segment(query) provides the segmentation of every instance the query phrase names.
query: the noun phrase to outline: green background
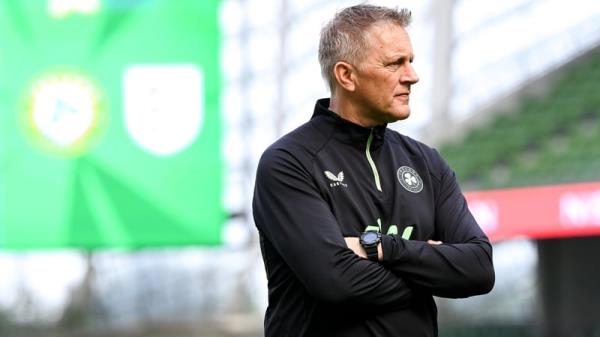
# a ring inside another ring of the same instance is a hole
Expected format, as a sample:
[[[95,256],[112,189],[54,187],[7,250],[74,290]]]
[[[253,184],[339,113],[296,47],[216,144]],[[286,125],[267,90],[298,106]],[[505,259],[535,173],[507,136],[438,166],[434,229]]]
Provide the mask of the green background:
[[[75,247],[89,249],[104,247],[130,248],[202,244],[213,245],[221,242],[221,228],[225,218],[221,197],[223,180],[220,150],[221,128],[219,113],[219,61],[218,1],[194,0],[100,1],[100,10],[93,14],[74,13],[59,19],[49,16],[47,1],[9,1],[0,1],[0,249],[17,249]],[[123,75],[127,67],[136,64],[194,64],[203,71],[204,117],[202,127],[192,144],[171,156],[162,157],[151,154],[136,144],[126,130],[122,108]],[[54,69],[69,69],[90,78],[102,95],[103,126],[85,152],[75,155],[62,155],[45,150],[30,139],[22,121],[27,104],[28,91],[35,79]]]

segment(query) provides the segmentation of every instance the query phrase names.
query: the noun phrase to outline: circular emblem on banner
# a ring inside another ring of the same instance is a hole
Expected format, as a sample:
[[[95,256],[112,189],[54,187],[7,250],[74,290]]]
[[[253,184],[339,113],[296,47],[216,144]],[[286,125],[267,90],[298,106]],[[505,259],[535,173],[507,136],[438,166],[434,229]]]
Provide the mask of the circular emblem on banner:
[[[101,98],[96,86],[87,76],[76,71],[58,69],[44,74],[33,81],[31,86],[26,104],[24,126],[28,135],[39,148],[55,153],[70,156],[82,155],[89,147],[93,138],[97,135],[102,121],[101,110]]]
[[[398,179],[401,185],[408,191],[414,193],[418,193],[422,191],[423,187],[423,181],[415,170],[407,166],[403,166],[398,169],[397,174]]]

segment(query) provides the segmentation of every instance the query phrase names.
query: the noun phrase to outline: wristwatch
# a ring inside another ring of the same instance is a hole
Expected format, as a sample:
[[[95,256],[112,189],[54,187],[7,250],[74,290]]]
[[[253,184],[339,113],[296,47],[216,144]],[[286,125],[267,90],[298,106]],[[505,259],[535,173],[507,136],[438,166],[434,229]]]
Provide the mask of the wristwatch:
[[[377,262],[378,260],[378,251],[377,247],[381,240],[381,234],[377,231],[366,231],[361,234],[359,242],[365,250],[367,254],[367,257],[369,260]]]

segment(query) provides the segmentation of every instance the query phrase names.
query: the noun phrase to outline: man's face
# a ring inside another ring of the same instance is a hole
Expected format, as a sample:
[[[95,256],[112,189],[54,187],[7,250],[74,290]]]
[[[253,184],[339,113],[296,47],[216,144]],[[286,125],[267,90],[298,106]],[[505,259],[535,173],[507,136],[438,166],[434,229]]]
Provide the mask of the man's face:
[[[410,115],[409,98],[411,86],[419,80],[411,64],[414,56],[410,39],[406,31],[400,25],[389,23],[380,23],[372,26],[368,31],[370,44],[370,48],[366,51],[364,59],[356,68],[356,89],[353,93],[352,98],[362,116],[376,125],[393,122],[405,119]]]

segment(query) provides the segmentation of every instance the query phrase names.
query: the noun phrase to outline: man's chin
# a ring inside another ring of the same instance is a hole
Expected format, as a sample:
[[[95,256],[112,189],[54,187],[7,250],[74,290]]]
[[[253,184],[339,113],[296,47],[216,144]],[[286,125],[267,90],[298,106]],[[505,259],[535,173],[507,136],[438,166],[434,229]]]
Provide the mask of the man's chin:
[[[393,117],[393,121],[398,121],[407,119],[410,115],[410,109],[403,109],[403,110],[395,112],[392,116]]]

